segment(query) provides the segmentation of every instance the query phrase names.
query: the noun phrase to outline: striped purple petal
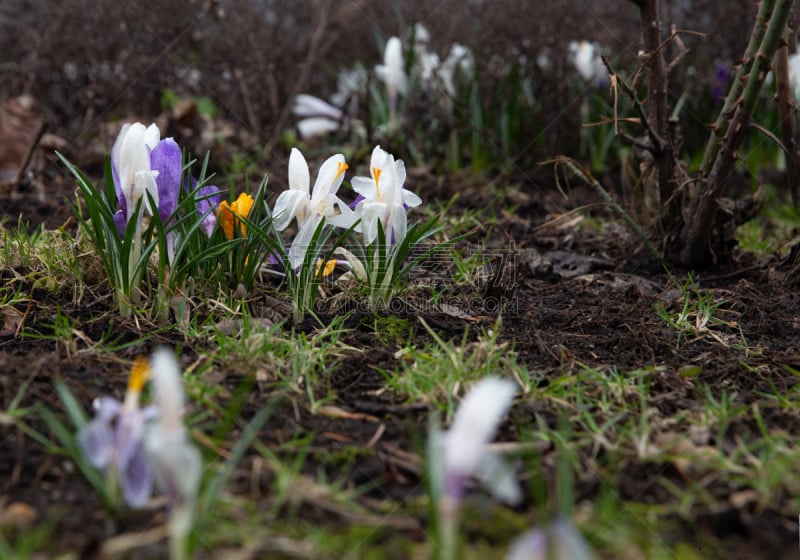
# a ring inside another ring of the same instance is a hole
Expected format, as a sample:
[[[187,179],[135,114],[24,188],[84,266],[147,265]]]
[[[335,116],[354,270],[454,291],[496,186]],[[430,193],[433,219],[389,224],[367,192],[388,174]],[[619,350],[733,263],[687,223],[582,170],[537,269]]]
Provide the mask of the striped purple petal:
[[[158,190],[158,210],[162,221],[166,224],[176,210],[181,186],[182,158],[181,150],[177,143],[170,137],[160,141],[150,154],[152,170],[157,171],[156,182]]]

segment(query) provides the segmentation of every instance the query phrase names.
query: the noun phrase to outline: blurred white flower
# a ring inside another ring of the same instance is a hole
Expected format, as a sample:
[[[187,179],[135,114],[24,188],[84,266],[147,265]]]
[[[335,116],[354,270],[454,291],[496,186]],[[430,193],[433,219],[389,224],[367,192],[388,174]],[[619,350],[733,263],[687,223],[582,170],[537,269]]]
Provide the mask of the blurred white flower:
[[[514,505],[522,500],[522,496],[514,474],[501,458],[490,452],[488,445],[493,438],[503,418],[511,406],[516,390],[515,384],[511,381],[495,377],[488,377],[476,384],[467,394],[461,402],[449,431],[443,434],[443,463],[444,477],[443,482],[445,495],[458,500],[463,492],[464,484],[469,477],[477,477],[498,499]]]
[[[455,95],[455,79],[458,72],[465,77],[471,77],[474,69],[474,60],[472,52],[469,48],[458,43],[454,43],[451,47],[448,56],[441,65],[439,70],[439,74],[445,88],[446,93],[451,97]]]
[[[506,556],[506,560],[590,560],[593,556],[588,546],[578,531],[568,520],[558,519],[553,523],[541,529],[531,529],[513,541]]]
[[[788,69],[790,81],[790,84],[795,100],[800,101],[800,53],[794,53],[788,57]]]
[[[360,64],[356,64],[353,68],[341,70],[337,77],[337,92],[332,95],[330,99],[333,104],[346,110],[351,117],[357,115],[359,97],[362,95],[366,88],[368,78],[366,69]]]
[[[606,80],[607,76],[606,69],[602,62],[601,55],[601,50],[598,44],[585,41],[571,41],[568,48],[570,60],[581,77],[584,81],[598,85],[602,84]]]
[[[309,117],[298,121],[296,125],[299,133],[304,138],[311,138],[316,136],[320,136],[335,132],[340,128],[341,122],[324,117]]]
[[[303,138],[308,138],[328,134],[337,131],[343,124],[345,116],[341,110],[318,97],[307,94],[298,94],[295,98],[293,112],[296,116],[303,117],[297,124],[298,131]]]
[[[404,60],[401,40],[397,37],[393,35],[386,43],[384,55],[384,64],[375,66],[375,71],[378,78],[382,80],[386,86],[390,109],[394,113],[396,106],[398,96],[405,94],[408,86],[408,82],[404,67]]]
[[[334,120],[340,121],[344,118],[344,114],[339,108],[335,107],[322,99],[312,95],[306,94],[298,94],[295,98],[295,102],[293,108],[293,113],[298,116],[303,117],[327,117]]]
[[[151,361],[151,384],[154,401],[160,412],[157,422],[149,427],[146,437],[146,449],[154,467],[156,482],[168,499],[170,511],[170,534],[174,546],[182,546],[191,527],[193,512],[202,472],[202,460],[200,454],[190,441],[187,435],[183,419],[185,399],[181,373],[177,359],[171,350],[160,348],[154,352]]]

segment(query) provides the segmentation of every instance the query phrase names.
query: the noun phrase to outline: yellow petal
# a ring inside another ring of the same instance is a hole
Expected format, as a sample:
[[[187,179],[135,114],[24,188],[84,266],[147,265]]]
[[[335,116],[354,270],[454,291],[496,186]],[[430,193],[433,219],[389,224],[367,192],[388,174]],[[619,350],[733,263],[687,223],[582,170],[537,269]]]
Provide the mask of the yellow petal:
[[[328,260],[325,264],[320,275],[320,271],[323,262],[322,259],[318,259],[315,270],[315,275],[317,279],[326,277],[333,273],[335,269],[336,264],[336,260]]]
[[[227,201],[222,201],[219,206],[216,214],[218,222],[226,238],[229,240],[233,239],[233,213],[231,207]]]
[[[232,206],[233,212],[237,215],[241,217],[248,217],[254,203],[254,199],[249,195],[245,193],[241,193]]]

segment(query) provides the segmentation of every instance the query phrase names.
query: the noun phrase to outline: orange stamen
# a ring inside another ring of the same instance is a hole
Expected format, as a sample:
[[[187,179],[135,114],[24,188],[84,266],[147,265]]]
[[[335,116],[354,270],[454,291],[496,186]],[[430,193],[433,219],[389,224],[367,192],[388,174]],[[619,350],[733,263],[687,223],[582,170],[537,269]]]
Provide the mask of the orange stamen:
[[[137,356],[132,365],[128,383],[128,391],[140,393],[149,376],[150,368],[148,361],[142,356]]]
[[[373,166],[372,171],[374,180],[376,188],[376,195],[380,198],[379,180],[382,172],[382,169],[374,167]]]

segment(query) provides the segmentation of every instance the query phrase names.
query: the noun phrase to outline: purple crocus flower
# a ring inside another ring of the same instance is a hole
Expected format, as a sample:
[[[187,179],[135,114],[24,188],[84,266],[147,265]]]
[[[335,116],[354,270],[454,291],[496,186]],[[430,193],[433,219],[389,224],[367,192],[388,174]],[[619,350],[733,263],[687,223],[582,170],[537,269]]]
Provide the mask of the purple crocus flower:
[[[216,212],[220,204],[222,192],[217,186],[212,185],[208,185],[197,188],[197,180],[192,177],[187,177],[184,186],[188,192],[196,192],[195,198],[197,201],[197,211],[202,221],[201,228],[209,239],[212,235],[216,224]]]
[[[149,192],[157,206],[162,222],[167,223],[177,207],[182,169],[182,158],[180,148],[172,138],[160,139],[160,132],[155,123],[146,128],[140,123],[123,125],[111,152],[112,175],[120,209],[113,217],[120,235],[124,236],[124,231],[140,199]],[[152,213],[148,199],[145,197],[145,207]]]
[[[727,92],[731,76],[730,69],[727,64],[717,64],[711,83],[710,91],[713,102],[718,105],[723,102]]]
[[[144,361],[137,360],[131,370],[125,401],[121,402],[111,397],[102,397],[95,400],[93,404],[96,412],[95,418],[79,431],[77,438],[79,445],[90,464],[96,468],[107,470],[110,476],[118,479],[125,502],[133,508],[141,507],[151,495],[153,484],[153,476],[150,462],[144,450],[145,423],[157,416],[157,408],[153,406],[139,408],[139,398],[148,374],[148,367]]]
[[[182,159],[181,149],[172,138],[166,138],[158,143],[151,153],[151,166],[156,175],[156,181],[158,192],[158,211],[162,222],[168,229],[177,208],[179,195],[181,187]],[[172,263],[174,256],[174,232],[170,231],[166,234],[168,262]]]

